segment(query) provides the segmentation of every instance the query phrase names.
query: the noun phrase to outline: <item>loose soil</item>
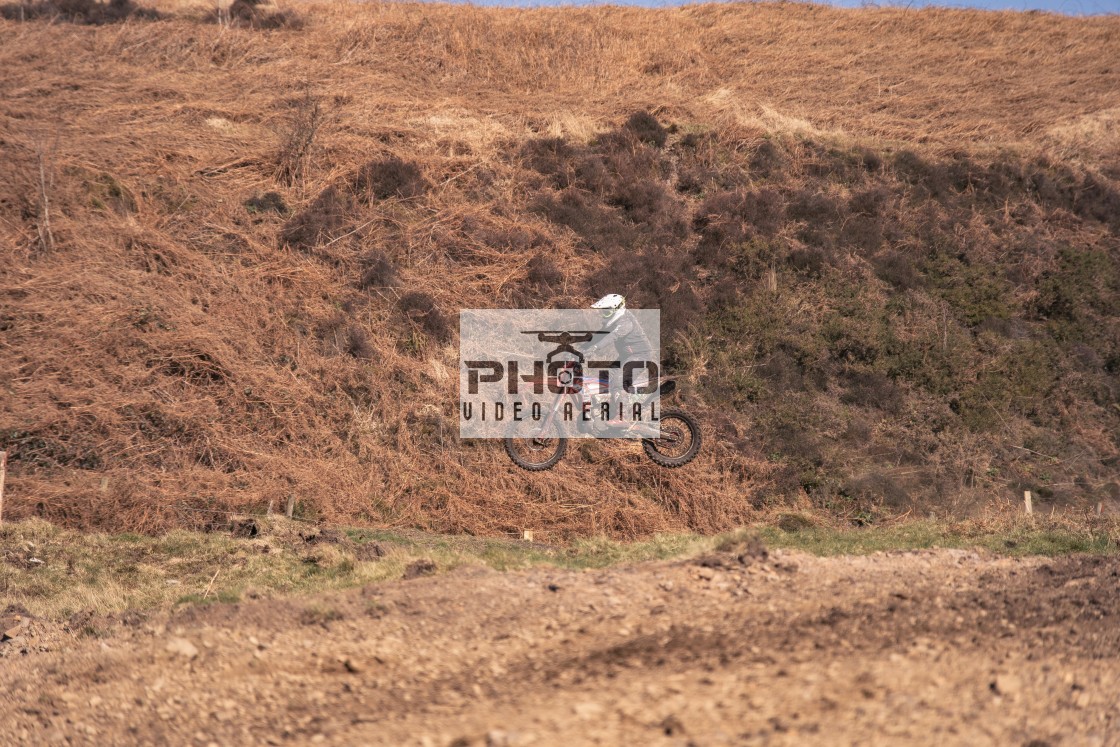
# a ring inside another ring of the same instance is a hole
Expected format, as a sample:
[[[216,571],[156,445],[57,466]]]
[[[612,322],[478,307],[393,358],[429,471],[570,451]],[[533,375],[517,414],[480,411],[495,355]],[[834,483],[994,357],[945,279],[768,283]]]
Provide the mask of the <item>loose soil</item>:
[[[3,618],[15,636],[0,645],[0,720],[8,743],[520,745],[673,744],[1120,744],[1120,595],[1120,557],[998,558],[957,549],[826,558],[764,549],[755,544],[684,560],[576,572],[546,567],[503,573],[475,567],[310,597],[195,606],[168,613],[134,613],[64,625],[31,620],[12,609]]]

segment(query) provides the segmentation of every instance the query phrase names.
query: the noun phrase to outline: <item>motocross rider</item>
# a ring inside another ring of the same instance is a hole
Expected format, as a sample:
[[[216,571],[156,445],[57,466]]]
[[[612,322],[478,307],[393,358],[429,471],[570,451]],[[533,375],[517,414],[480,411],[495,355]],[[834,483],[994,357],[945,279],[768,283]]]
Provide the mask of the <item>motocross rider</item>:
[[[655,347],[639,323],[635,315],[627,310],[625,298],[621,295],[612,293],[604,296],[592,304],[591,308],[599,311],[603,321],[603,327],[612,333],[586,351],[589,355],[609,351],[613,347],[616,360],[654,360]],[[626,407],[628,398],[622,387],[612,387],[611,398],[611,407],[612,419],[606,422],[610,425],[620,425],[628,421],[614,419],[613,416],[617,414],[619,401]]]

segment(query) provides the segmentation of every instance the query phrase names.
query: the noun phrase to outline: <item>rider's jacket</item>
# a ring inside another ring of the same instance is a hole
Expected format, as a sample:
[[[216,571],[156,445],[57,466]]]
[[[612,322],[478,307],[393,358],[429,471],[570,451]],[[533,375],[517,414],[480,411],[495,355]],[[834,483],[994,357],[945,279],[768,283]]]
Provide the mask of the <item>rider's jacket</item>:
[[[633,360],[650,359],[655,349],[653,344],[632,313],[625,311],[619,320],[611,329],[611,333],[591,350],[595,353],[601,355],[609,350],[612,345],[619,357]]]

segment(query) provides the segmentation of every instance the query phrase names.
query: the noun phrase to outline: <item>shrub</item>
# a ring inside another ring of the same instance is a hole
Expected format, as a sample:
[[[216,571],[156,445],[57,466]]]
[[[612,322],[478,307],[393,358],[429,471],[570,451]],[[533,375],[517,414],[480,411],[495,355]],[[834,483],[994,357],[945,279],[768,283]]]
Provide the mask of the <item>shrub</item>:
[[[543,254],[537,254],[530,261],[528,265],[527,278],[528,283],[538,288],[549,288],[558,287],[564,279],[564,274],[550,258]]]
[[[814,226],[827,225],[843,217],[844,209],[837,200],[824,193],[805,190],[800,190],[792,194],[786,212],[788,218],[797,221],[804,221]]]
[[[570,143],[562,138],[539,138],[525,143],[521,148],[521,157],[525,165],[541,174],[553,175],[567,167],[572,158],[576,156],[576,149],[572,147]]]
[[[656,300],[650,307],[660,309],[661,315],[660,329],[663,341],[671,341],[678,331],[684,331],[701,323],[705,310],[704,303],[691,284],[679,282],[679,275],[661,275],[658,280],[659,286],[653,290]]]
[[[882,159],[877,153],[865,147],[856,148],[855,156],[860,165],[867,171],[872,173],[877,172],[882,168]]]
[[[872,364],[880,357],[879,344],[872,338],[872,330],[868,329],[866,323],[860,320],[846,319],[842,317],[833,317],[825,322],[820,332],[826,342],[830,356],[836,361],[861,364]]]
[[[295,110],[282,137],[280,149],[276,157],[277,167],[277,179],[292,185],[305,174],[315,137],[322,122],[322,112],[318,99],[312,95],[309,87],[303,96],[294,103]]]
[[[682,167],[678,174],[675,187],[676,191],[683,194],[698,195],[702,194],[705,186],[714,180],[714,175],[708,170],[695,166]]]
[[[307,251],[315,247],[323,237],[336,233],[347,223],[353,209],[353,200],[349,193],[333,185],[325,188],[307,208],[296,215],[285,225],[281,232],[281,239],[284,244],[293,248]]]
[[[644,251],[614,252],[603,268],[589,278],[589,289],[592,295],[599,296],[609,293],[620,293],[626,296],[628,306],[635,308],[658,308],[661,312],[661,335],[663,340],[669,340],[675,332],[700,321],[704,311],[704,304],[689,282],[690,274],[686,266],[687,256],[684,252],[667,251],[652,248]]]
[[[847,385],[846,391],[840,397],[841,403],[862,407],[875,407],[891,413],[897,413],[901,407],[903,399],[901,392],[895,382],[886,376],[875,372],[859,371],[846,373]]]
[[[840,489],[841,494],[857,501],[859,505],[865,508],[877,505],[881,503],[893,508],[899,508],[907,504],[910,496],[903,482],[888,473],[872,470],[856,477],[850,478],[844,481]]]
[[[680,139],[679,144],[682,148],[691,149],[695,149],[705,142],[714,138],[712,134],[703,134],[695,132],[691,132],[686,134]]]
[[[464,220],[463,227],[464,231],[477,240],[490,247],[498,248],[516,252],[525,252],[548,243],[546,237],[537,230],[518,225],[475,225],[469,218]]]
[[[740,243],[749,237],[749,229],[741,218],[742,206],[746,196],[740,192],[722,192],[709,197],[702,202],[693,220],[693,228],[700,236],[698,255],[704,264],[711,264],[718,259],[726,245]]]
[[[422,329],[433,338],[442,342],[450,339],[451,331],[449,323],[430,295],[419,291],[413,291],[402,296],[397,303],[400,310],[414,322],[419,324]]]
[[[1075,212],[1081,216],[1091,218],[1110,225],[1115,229],[1120,229],[1120,193],[1109,185],[1104,183],[1094,175],[1088,174],[1084,178],[1076,194],[1074,205]]]
[[[801,367],[795,359],[784,351],[777,351],[764,363],[759,366],[757,370],[758,375],[771,383],[776,391],[780,392],[787,391],[800,391],[804,389],[804,380]]]
[[[579,236],[587,247],[596,251],[605,252],[613,248],[626,248],[635,245],[638,234],[633,225],[620,219],[617,214],[603,206],[590,195],[582,190],[571,188],[558,193],[539,195],[532,208],[555,223],[569,227]]]
[[[880,186],[854,193],[847,203],[848,217],[844,220],[839,233],[839,239],[842,245],[855,248],[865,252],[875,252],[881,245],[885,237],[885,225],[886,205],[891,193],[885,188]]]
[[[364,290],[372,288],[384,288],[394,286],[397,281],[397,266],[380,252],[373,252],[363,259],[364,268],[358,283],[359,288]]]
[[[860,215],[854,215],[845,220],[839,232],[839,240],[842,245],[867,253],[876,251],[882,244],[884,239],[884,228],[882,219],[876,216]]]
[[[749,161],[749,167],[751,172],[765,178],[778,176],[781,172],[786,160],[784,155],[779,147],[769,140],[764,140],[753,152]]]
[[[763,188],[747,194],[742,206],[741,214],[744,220],[748,222],[753,229],[764,236],[773,236],[780,229],[785,209],[783,197],[775,189]]]
[[[693,227],[701,235],[696,250],[696,256],[699,263],[708,265],[726,262],[730,256],[728,250],[731,246],[741,244],[756,235],[773,236],[780,228],[784,207],[782,197],[776,190],[765,188],[752,192],[724,192],[711,196],[702,203],[693,222]]]
[[[888,252],[875,260],[874,265],[876,275],[881,279],[900,289],[906,290],[918,286],[920,282],[920,277],[910,258],[903,254],[896,252]]]
[[[930,196],[939,197],[948,193],[949,187],[949,173],[947,168],[940,164],[931,164],[910,150],[903,150],[895,155],[894,163],[896,171],[903,180],[922,189]]]
[[[370,359],[374,357],[375,351],[369,339],[368,333],[361,327],[354,325],[350,325],[347,329],[343,349],[344,352],[353,357],[359,359]]]
[[[797,234],[798,238],[806,243],[821,247],[832,248],[835,242],[833,226],[843,218],[846,206],[827,194],[803,189],[792,193],[786,213],[788,218],[802,223]]]
[[[8,20],[27,20],[42,19],[59,20],[72,23],[90,25],[101,25],[122,22],[129,19],[156,20],[164,17],[159,11],[134,4],[131,0],[110,0],[106,3],[95,0],[41,0],[33,3],[11,3],[0,6],[0,16]]]
[[[267,5],[265,0],[235,0],[229,7],[228,16],[231,24],[235,25],[261,29],[278,29],[282,28],[299,29],[303,28],[303,19],[292,10],[277,10]],[[218,21],[222,20],[219,14]]]
[[[728,277],[718,282],[713,289],[710,297],[709,308],[714,311],[719,311],[731,309],[739,305],[741,298],[741,294],[738,286],[732,278]]]
[[[572,183],[592,192],[603,194],[611,190],[622,178],[621,173],[617,178],[607,166],[602,157],[596,154],[585,154],[573,162],[571,175]],[[629,171],[632,164],[624,159],[621,165],[623,173]],[[634,175],[630,175],[632,179]]]
[[[630,221],[642,225],[646,242],[658,246],[665,246],[685,238],[688,228],[680,204],[670,196],[662,186],[656,183],[641,181],[620,183],[608,202],[613,206],[621,208],[625,217]]]
[[[667,139],[667,132],[652,114],[642,111],[632,113],[624,125],[624,129],[631,133],[638,141],[660,148],[664,146]]]
[[[288,208],[282,196],[278,192],[270,191],[262,195],[258,195],[247,199],[244,203],[246,210],[251,214],[257,214],[269,212],[274,212],[279,214],[283,214],[287,212]]]
[[[891,192],[886,187],[878,186],[872,188],[853,193],[848,203],[849,212],[857,215],[876,216],[881,215]]]
[[[391,197],[400,197],[404,198],[417,197],[426,191],[428,185],[417,165],[394,156],[370,162],[361,167],[354,176],[352,185],[356,194],[367,199],[387,199]]]
[[[796,271],[811,277],[819,277],[825,263],[825,253],[817,247],[799,247],[792,250],[787,257],[787,264]]]

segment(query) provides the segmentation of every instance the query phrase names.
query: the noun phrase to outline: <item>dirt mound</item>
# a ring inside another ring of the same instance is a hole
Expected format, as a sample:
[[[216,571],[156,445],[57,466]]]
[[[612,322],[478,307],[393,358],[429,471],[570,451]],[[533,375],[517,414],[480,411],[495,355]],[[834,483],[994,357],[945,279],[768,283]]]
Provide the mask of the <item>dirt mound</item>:
[[[0,248],[0,445],[10,452],[5,513],[85,526],[152,531],[295,505],[296,518],[486,534],[639,536],[682,527],[708,532],[742,524],[759,505],[808,503],[863,524],[916,505],[950,511],[1031,488],[1040,506],[1089,507],[1118,498],[1120,337],[1117,324],[1120,169],[1111,122],[1120,72],[1108,62],[1119,20],[957,11],[843,10],[784,4],[698,6],[669,11],[632,9],[496,10],[407,5],[300,5],[301,28],[220,27],[154,2],[163,20],[101,27],[1,19]],[[706,430],[704,454],[683,471],[657,471],[630,445],[589,443],[547,476],[518,473],[494,445],[457,439],[455,313],[459,308],[581,306],[608,290],[662,310],[666,365],[681,378],[682,398]]]
[[[6,694],[0,712],[16,742],[75,740],[170,742],[290,741],[332,744],[486,745],[680,743],[683,738],[702,744],[923,741],[936,734],[952,741],[1022,744],[1106,742],[1116,731],[1120,639],[1117,558],[991,559],[966,551],[921,551],[826,559],[755,547],[725,547],[722,563],[673,562],[579,572],[545,568],[507,574],[467,567],[446,576],[418,577],[350,592],[290,600],[203,606],[103,628],[95,637],[53,636],[46,627],[0,645],[0,684]]]

